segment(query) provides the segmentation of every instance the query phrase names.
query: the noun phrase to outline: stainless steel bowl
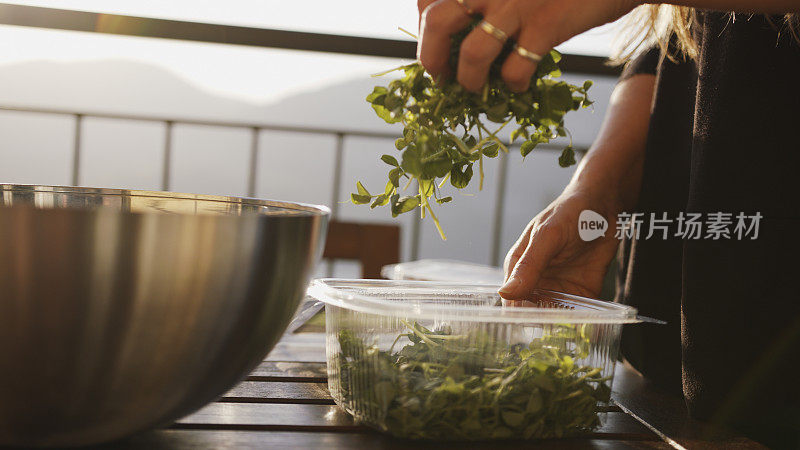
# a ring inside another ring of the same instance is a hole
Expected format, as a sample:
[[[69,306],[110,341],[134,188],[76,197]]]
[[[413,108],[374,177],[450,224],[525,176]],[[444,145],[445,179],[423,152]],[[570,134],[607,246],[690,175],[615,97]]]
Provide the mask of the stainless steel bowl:
[[[140,191],[38,186],[0,185],[0,445],[83,445],[111,440],[154,426],[165,425],[217,398],[253,369],[281,337],[305,291],[312,270],[322,251],[329,211],[324,207],[260,200]]]

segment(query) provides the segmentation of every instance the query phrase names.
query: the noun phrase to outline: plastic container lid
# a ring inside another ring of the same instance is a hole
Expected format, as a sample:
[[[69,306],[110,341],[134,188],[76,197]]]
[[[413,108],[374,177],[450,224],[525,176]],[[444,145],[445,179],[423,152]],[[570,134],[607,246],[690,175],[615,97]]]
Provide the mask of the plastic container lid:
[[[384,266],[380,274],[385,278],[393,280],[414,280],[482,283],[496,285],[503,284],[504,274],[502,268],[452,260],[425,259],[415,261]]]
[[[501,299],[497,291],[500,286],[475,283],[455,283],[422,281],[319,279],[313,282],[307,293],[326,304],[368,314],[420,320],[454,320],[470,322],[485,322],[517,324],[533,323],[605,323],[618,324],[643,322],[637,315],[637,310],[630,306],[551,291],[537,290],[529,297],[530,306],[500,306]]]

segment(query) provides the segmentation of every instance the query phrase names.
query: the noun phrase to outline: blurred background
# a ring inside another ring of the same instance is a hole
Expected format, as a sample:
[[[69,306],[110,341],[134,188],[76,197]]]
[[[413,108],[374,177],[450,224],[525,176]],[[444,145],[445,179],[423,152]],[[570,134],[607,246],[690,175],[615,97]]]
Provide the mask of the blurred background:
[[[436,211],[449,238],[443,243],[431,222],[409,213],[393,220],[387,208],[373,210],[347,202],[358,178],[370,189],[379,190],[385,186],[387,166],[379,160],[380,154],[397,152],[392,145],[398,131],[377,118],[364,99],[374,85],[388,83],[392,76],[371,79],[370,75],[411,61],[414,56],[412,39],[397,29],[417,30],[416,1],[341,0],[336,2],[251,0],[135,0],[42,0],[0,2],[0,183],[26,183],[161,190],[269,198],[329,205],[337,220],[376,223],[395,223],[401,225],[401,261],[441,257],[497,266],[528,221],[560,193],[574,171],[557,166],[558,146],[538,149],[523,162],[518,152],[488,163],[484,191],[477,192],[477,182]],[[615,70],[603,65],[619,26],[611,24],[577,37],[559,47],[564,54],[565,80],[575,83],[594,80],[590,93],[595,107],[566,116],[576,147],[587,149],[599,128],[616,78]],[[337,261],[321,269],[325,274],[346,277],[359,276],[359,262]],[[123,16],[170,20],[141,20]]]

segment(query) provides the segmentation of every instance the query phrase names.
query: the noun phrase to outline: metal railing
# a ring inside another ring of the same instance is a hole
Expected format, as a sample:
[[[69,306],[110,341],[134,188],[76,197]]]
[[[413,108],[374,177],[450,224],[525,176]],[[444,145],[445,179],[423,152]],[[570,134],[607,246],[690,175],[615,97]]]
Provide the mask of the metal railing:
[[[214,43],[360,55],[403,58],[415,58],[416,43],[409,41],[299,32],[182,21],[6,4],[0,3],[0,24],[29,27]],[[161,189],[170,190],[173,126],[177,124],[200,125],[249,129],[251,133],[249,161],[247,172],[247,195],[255,196],[258,177],[259,135],[261,131],[276,131],[335,136],[335,154],[330,202],[333,218],[338,217],[341,192],[344,146],[346,137],[366,137],[396,139],[396,132],[381,132],[365,130],[278,125],[268,123],[194,119],[190,118],[68,110],[21,106],[0,106],[0,110],[73,116],[75,123],[71,177],[72,185],[80,185],[82,122],[87,117],[155,122],[163,123],[165,127]],[[497,265],[502,261],[501,245],[505,198],[507,187],[508,157],[500,156],[497,188],[493,214],[490,263]],[[617,76],[620,68],[607,66],[603,57],[566,54],[560,64],[564,72],[608,76]],[[420,246],[420,218],[412,220],[410,259],[417,259]],[[541,149],[552,150],[562,147],[551,144],[543,144]]]
[[[164,123],[165,127],[162,155],[162,166],[161,189],[168,192],[171,188],[171,166],[173,139],[173,127],[177,124],[215,126],[250,130],[251,136],[247,174],[247,196],[255,197],[258,179],[259,135],[261,131],[276,131],[305,134],[327,135],[335,138],[333,168],[330,203],[333,218],[339,218],[339,204],[343,199],[342,190],[343,156],[346,137],[363,137],[396,139],[398,132],[385,132],[350,129],[292,126],[263,123],[201,120],[189,118],[146,115],[108,113],[92,111],[80,111],[33,107],[0,105],[0,111],[34,113],[67,116],[74,117],[74,136],[72,150],[71,184],[77,186],[81,184],[81,174],[82,126],[84,118],[100,118]],[[497,178],[497,188],[493,211],[492,232],[493,239],[491,249],[490,263],[499,264],[501,256],[501,242],[504,213],[504,205],[507,186],[508,158],[501,153]],[[420,247],[420,219],[416,215],[412,223],[410,252],[409,259],[417,259]],[[540,144],[542,150],[560,150],[561,146],[553,144]],[[576,147],[576,151],[585,151],[585,148]]]

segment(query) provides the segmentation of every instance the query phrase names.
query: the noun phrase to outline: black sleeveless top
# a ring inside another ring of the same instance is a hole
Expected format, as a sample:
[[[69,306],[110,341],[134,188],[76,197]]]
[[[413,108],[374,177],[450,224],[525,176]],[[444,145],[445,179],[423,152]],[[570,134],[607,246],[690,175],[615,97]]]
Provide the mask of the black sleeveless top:
[[[735,227],[737,214],[760,215],[758,239],[676,239],[677,221],[673,221],[670,240],[641,238],[622,243],[619,260],[618,301],[637,306],[642,314],[670,321],[668,326],[640,325],[625,328],[622,353],[643,374],[666,389],[683,392],[691,415],[706,420],[724,423],[769,444],[800,449],[800,210],[800,47],[786,28],[782,18],[700,11],[696,34],[701,51],[696,61],[672,61],[655,48],[628,64],[622,78],[644,73],[657,75],[638,212],[676,219],[680,213],[701,213],[704,221],[710,213],[731,213]]]

